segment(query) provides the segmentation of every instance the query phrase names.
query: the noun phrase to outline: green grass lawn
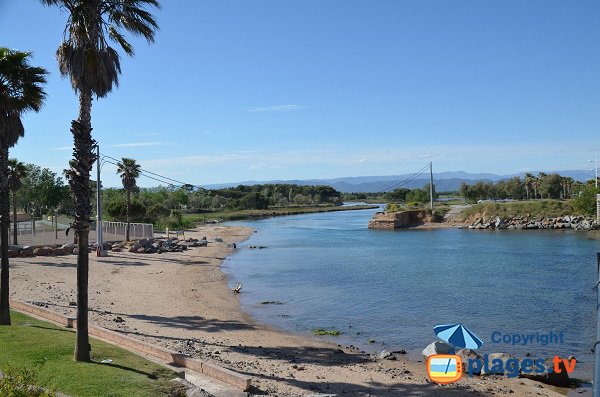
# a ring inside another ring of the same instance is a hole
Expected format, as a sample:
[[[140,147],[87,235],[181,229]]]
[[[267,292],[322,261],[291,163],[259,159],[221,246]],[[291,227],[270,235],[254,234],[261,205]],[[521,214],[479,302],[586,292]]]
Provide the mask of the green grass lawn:
[[[172,371],[125,350],[91,338],[92,352],[92,363],[80,363],[73,360],[75,341],[75,333],[71,330],[29,317],[20,313],[11,312],[13,326],[0,326],[0,370],[5,371],[10,368],[27,369],[34,371],[37,376],[37,385],[56,390],[72,397],[93,397],[108,396],[112,397],[173,396],[186,395],[176,393],[177,385],[169,381],[177,375]],[[113,359],[111,364],[100,364],[103,359]]]

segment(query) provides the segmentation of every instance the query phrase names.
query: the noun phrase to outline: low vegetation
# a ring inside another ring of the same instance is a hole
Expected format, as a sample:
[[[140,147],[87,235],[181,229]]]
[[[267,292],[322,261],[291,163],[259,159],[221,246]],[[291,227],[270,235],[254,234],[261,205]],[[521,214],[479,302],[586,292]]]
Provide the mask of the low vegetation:
[[[18,369],[10,368],[3,373],[0,379],[0,395],[4,397],[56,397],[56,393],[51,390],[47,390],[38,386],[36,374],[32,371],[27,369]]]
[[[92,340],[92,363],[86,363],[73,361],[73,346],[75,342],[75,332],[26,316],[17,312],[11,312],[13,326],[0,328],[0,370],[4,373],[12,374],[12,379],[0,384],[0,396],[11,396],[2,392],[7,388],[14,388],[15,378],[50,390],[55,389],[72,397],[120,396],[129,397],[172,396],[177,395],[178,389],[170,380],[177,376],[174,372],[122,349],[97,340]],[[111,359],[110,363],[100,363],[105,359]],[[13,394],[18,397],[26,394]]]
[[[471,221],[483,217],[487,218],[497,216],[504,219],[516,217],[541,218],[550,218],[574,214],[573,200],[533,200],[531,201],[520,201],[500,203],[487,202],[474,205],[462,212],[457,220],[466,221]]]
[[[336,330],[329,330],[320,328],[316,328],[312,330],[314,334],[320,336],[340,336],[342,333],[340,331]]]
[[[190,214],[182,215],[181,225],[188,225],[184,227],[190,227],[197,223],[209,222],[217,220],[220,221],[229,221],[276,216],[293,215],[309,213],[329,212],[355,210],[368,209],[374,208],[377,206],[369,205],[358,205],[354,206],[341,206],[333,207],[329,206],[309,207],[274,208],[261,210],[241,210],[208,212],[200,214]]]

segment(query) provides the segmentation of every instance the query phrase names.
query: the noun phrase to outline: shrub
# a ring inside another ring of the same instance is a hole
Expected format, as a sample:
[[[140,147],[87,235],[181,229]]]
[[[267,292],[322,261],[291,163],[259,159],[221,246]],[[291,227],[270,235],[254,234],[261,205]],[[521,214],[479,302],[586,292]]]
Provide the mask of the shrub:
[[[0,380],[0,396],[7,397],[56,397],[55,393],[36,386],[37,379],[35,373],[26,369],[10,369],[5,372]]]

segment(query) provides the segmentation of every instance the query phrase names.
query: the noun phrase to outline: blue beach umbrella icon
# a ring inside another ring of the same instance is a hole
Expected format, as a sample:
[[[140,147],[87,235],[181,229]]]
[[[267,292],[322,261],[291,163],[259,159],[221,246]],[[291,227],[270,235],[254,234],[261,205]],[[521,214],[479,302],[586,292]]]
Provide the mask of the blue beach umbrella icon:
[[[478,349],[483,345],[483,341],[461,323],[453,324],[435,325],[434,330],[435,334],[441,339],[449,343],[455,347],[460,348]]]

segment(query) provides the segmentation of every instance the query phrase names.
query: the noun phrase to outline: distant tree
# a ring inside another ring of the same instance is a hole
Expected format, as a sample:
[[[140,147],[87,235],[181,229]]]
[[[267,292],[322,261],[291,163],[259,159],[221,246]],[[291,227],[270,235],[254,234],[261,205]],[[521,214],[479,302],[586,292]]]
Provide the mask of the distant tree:
[[[548,175],[544,174],[540,179],[540,196],[548,198],[557,198],[557,199],[561,197],[562,183],[562,179],[560,175],[556,174],[550,174]]]
[[[29,65],[31,53],[15,51],[0,47],[0,245],[1,266],[0,275],[0,325],[10,325],[9,292],[9,268],[8,249],[9,241],[8,230],[10,222],[8,166],[9,156],[9,148],[13,147],[24,134],[25,130],[21,120],[22,115],[29,111],[39,112],[46,96],[42,86],[46,83],[47,70]]]
[[[54,172],[47,168],[42,168],[33,164],[25,164],[26,170],[26,174],[22,179],[22,188],[16,193],[17,201],[20,207],[26,209],[34,215],[34,212],[40,213],[45,210],[56,208],[71,197],[64,183],[63,179]]]
[[[8,166],[8,178],[9,190],[11,191],[12,195],[13,223],[13,244],[16,245],[18,244],[18,230],[17,207],[17,199],[16,195],[18,190],[22,188],[22,180],[27,174],[27,170],[26,165],[22,163],[15,159],[10,159]]]
[[[406,202],[426,203],[430,201],[430,199],[429,188],[424,187],[423,189],[417,188],[412,190],[406,194]]]
[[[117,174],[119,174],[121,178],[123,187],[126,192],[127,198],[126,223],[127,221],[126,230],[126,241],[130,241],[130,222],[131,200],[131,193],[138,191],[137,180],[141,174],[141,166],[133,159],[127,158],[123,158],[117,165]]]
[[[404,188],[398,188],[390,192],[386,193],[385,196],[386,200],[390,202],[403,202],[406,200],[406,196],[410,191],[410,189]]]

